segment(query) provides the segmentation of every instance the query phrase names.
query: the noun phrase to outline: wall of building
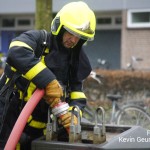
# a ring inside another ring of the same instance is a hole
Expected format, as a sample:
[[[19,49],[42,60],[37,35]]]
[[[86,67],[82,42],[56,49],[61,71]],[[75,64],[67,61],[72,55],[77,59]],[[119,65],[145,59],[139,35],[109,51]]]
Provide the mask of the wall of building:
[[[97,68],[114,69],[120,69],[120,46],[121,34],[121,30],[98,30],[96,31],[95,40],[93,41],[88,43],[86,47],[86,51],[92,65],[93,69]]]
[[[132,28],[127,28],[127,11],[124,10],[122,14],[122,29],[121,46],[121,66],[122,68],[126,68],[127,63],[132,62],[133,62],[134,68],[137,69],[150,70],[150,29],[148,28],[138,28],[130,29]],[[136,58],[140,58],[144,59],[140,61],[134,61],[134,60],[130,58],[134,56]]]

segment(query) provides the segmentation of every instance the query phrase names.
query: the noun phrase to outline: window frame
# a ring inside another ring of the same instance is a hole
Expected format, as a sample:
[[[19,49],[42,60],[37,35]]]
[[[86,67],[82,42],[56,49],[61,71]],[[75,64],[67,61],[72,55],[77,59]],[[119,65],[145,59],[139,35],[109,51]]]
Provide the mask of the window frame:
[[[139,23],[135,22],[137,23],[132,22],[133,18],[133,13],[140,13],[141,11],[141,13],[145,12],[149,12],[150,14],[150,9],[129,9],[131,10],[127,10],[127,27],[130,28],[150,28],[150,21],[148,22],[142,22],[140,23],[138,22]]]

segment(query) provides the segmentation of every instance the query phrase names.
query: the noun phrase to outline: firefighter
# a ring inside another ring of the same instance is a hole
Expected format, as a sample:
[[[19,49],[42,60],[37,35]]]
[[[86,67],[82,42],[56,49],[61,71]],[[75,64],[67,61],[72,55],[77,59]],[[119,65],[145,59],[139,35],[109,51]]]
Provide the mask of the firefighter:
[[[30,150],[32,140],[44,135],[44,130],[46,126],[47,118],[47,113],[49,106],[52,108],[59,103],[60,99],[64,96],[63,89],[66,89],[65,100],[69,105],[70,107],[67,113],[59,120],[60,128],[60,136],[68,133],[64,130],[70,126],[71,114],[71,110],[74,105],[77,105],[80,109],[80,114],[82,117],[82,111],[86,103],[86,97],[83,92],[82,85],[83,80],[91,73],[91,65],[83,49],[83,44],[88,41],[92,41],[94,39],[96,22],[94,13],[88,6],[86,3],[80,1],[78,2],[72,2],[65,5],[57,14],[53,20],[51,26],[51,31],[49,34],[43,30],[33,30],[25,32],[13,39],[10,44],[4,74],[6,79],[2,86],[0,94],[4,97],[9,97],[9,105],[8,109],[2,109],[3,100],[0,100],[0,114],[1,120],[0,143],[0,147],[4,147],[16,120],[20,112],[35,90],[36,88],[45,89],[45,94],[29,118],[23,132],[18,145],[22,149]],[[77,124],[76,112],[74,115],[74,123]],[[2,112],[5,112],[5,117],[2,118]]]

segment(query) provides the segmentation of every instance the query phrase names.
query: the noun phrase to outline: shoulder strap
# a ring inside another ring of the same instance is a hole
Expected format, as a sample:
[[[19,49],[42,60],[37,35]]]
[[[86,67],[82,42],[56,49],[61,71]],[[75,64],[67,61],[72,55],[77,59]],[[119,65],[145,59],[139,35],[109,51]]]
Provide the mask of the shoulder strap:
[[[47,43],[47,36],[48,38],[47,31],[45,30],[40,30],[42,39],[42,44],[41,42],[42,47],[43,48],[38,50],[42,50],[38,53],[37,57],[40,58],[41,58],[41,57],[45,50],[48,44]]]
[[[10,82],[9,86],[9,90],[7,91],[6,100],[8,100],[11,95],[13,91],[16,80],[20,77],[20,74],[16,72],[16,74],[15,72]]]
[[[43,47],[47,46],[47,31],[46,30],[42,30],[42,31],[44,35],[43,38],[44,36],[42,45]]]
[[[8,82],[8,83],[4,85],[0,92],[0,95],[4,94],[6,92],[7,93],[6,96],[6,100],[8,100],[10,96],[13,91],[14,85],[16,81],[20,76],[20,74],[16,72],[15,72],[12,77]]]
[[[5,75],[4,71],[0,78],[0,91],[4,85],[6,81],[6,73]]]

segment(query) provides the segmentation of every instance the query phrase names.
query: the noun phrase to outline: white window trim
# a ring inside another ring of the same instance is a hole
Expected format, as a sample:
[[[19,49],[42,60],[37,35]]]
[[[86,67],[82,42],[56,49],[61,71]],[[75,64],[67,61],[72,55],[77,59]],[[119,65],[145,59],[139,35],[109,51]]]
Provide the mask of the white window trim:
[[[150,12],[150,9],[131,9],[133,10],[128,10],[127,13],[127,27],[130,28],[150,28],[150,22],[146,23],[133,23],[132,20],[132,13],[139,12]]]

